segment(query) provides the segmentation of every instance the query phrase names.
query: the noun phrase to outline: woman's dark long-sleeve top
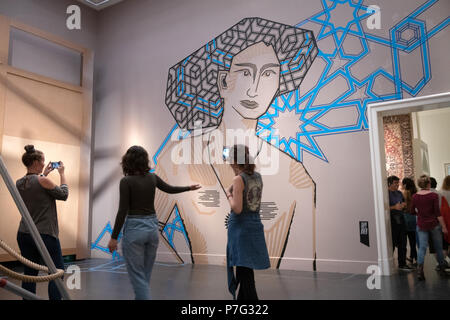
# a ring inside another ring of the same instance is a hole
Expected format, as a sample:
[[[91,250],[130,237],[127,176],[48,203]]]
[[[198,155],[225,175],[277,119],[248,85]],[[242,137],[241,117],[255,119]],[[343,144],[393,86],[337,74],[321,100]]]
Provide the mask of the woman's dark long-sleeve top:
[[[131,175],[123,177],[120,182],[120,198],[119,207],[112,235],[112,239],[117,239],[124,222],[127,215],[150,215],[156,213],[154,206],[155,192],[157,188],[167,193],[171,193],[171,194],[184,192],[190,190],[190,186],[182,187],[175,187],[168,184],[155,174],[151,173],[148,173],[144,175]]]

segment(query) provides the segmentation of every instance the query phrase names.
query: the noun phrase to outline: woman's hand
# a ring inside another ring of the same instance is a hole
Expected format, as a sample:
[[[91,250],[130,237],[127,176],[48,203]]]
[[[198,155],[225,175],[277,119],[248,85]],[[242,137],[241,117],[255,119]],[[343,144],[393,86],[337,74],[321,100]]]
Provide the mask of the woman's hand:
[[[201,185],[197,184],[195,185],[191,185],[190,188],[191,191],[200,189],[201,187]]]
[[[59,162],[59,167],[57,169],[60,175],[63,174],[64,174],[65,169],[64,165],[62,161]]]
[[[46,176],[53,170],[51,163],[50,161],[47,166],[46,166],[44,170],[43,175]]]
[[[111,238],[108,244],[108,246],[110,253],[114,253],[112,252],[117,251],[118,243],[119,242],[115,239],[113,239]]]

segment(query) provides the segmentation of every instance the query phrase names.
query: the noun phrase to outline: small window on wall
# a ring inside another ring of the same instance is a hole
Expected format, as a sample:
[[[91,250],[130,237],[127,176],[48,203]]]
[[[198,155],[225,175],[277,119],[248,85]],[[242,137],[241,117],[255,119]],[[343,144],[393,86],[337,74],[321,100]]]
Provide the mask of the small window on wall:
[[[9,65],[19,69],[31,72],[57,80],[79,86],[81,85],[82,56],[81,53],[53,42],[16,28],[11,27],[8,60]]]

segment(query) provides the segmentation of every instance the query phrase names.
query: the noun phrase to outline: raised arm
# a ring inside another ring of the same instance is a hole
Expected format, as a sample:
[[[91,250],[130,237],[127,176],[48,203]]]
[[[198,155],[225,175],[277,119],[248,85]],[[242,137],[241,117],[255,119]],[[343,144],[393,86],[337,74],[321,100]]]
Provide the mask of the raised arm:
[[[47,193],[51,195],[55,199],[64,201],[67,200],[69,194],[69,190],[65,180],[60,182],[64,182],[59,187],[48,178],[44,176],[40,176],[39,178],[39,182],[41,186],[45,189]]]

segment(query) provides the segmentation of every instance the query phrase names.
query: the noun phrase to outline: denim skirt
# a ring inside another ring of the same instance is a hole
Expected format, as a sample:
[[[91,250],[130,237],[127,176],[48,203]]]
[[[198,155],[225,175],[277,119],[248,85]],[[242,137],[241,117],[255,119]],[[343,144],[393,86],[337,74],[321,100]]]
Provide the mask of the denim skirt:
[[[261,221],[259,213],[253,213],[243,212],[240,214],[231,213],[228,222],[228,237],[226,254],[227,254],[228,285],[230,293],[235,297],[235,293],[238,285],[234,274],[233,266],[242,266],[257,270],[270,268],[270,262],[264,234],[264,227]]]

